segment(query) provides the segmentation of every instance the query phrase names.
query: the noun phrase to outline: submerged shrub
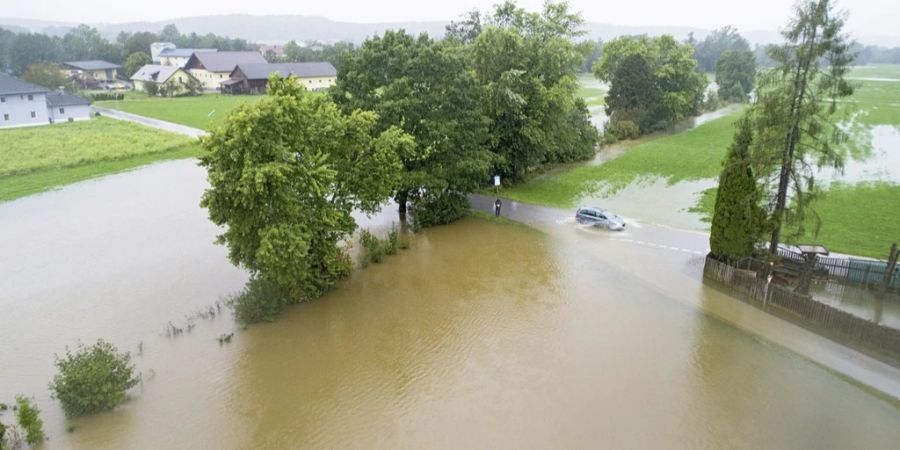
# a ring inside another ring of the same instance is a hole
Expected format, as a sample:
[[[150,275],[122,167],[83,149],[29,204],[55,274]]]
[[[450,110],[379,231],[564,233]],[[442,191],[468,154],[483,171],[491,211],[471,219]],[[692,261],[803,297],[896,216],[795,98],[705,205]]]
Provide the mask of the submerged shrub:
[[[386,255],[391,255],[395,254],[401,249],[405,249],[409,247],[409,243],[396,226],[393,224],[386,237],[382,239],[365,229],[360,231],[360,243],[362,247],[361,260],[362,267],[364,267],[373,262],[380,263]]]
[[[59,372],[50,384],[50,388],[55,398],[59,399],[67,416],[74,416],[94,413],[111,409],[120,403],[125,397],[127,390],[135,386],[140,381],[136,375],[128,353],[119,353],[114,345],[101,339],[94,345],[87,347],[81,345],[74,353],[67,349],[64,358],[56,357],[56,365]]]
[[[621,140],[637,139],[641,134],[640,127],[635,122],[628,120],[617,120],[607,123],[604,133],[604,140],[608,143],[614,143]]]
[[[235,319],[240,323],[245,325],[254,323],[274,321],[290,302],[290,298],[284,290],[274,283],[260,278],[252,278],[241,292],[229,300],[228,304],[232,309]]]
[[[43,427],[43,423],[39,416],[41,411],[27,398],[23,396],[16,396],[17,412],[17,418],[19,426],[26,432],[25,440],[29,445],[33,445],[43,441],[44,437]]]
[[[463,217],[467,212],[469,208],[469,202],[465,195],[457,192],[444,191],[438,195],[428,196],[415,200],[413,212],[413,221],[415,229],[421,229],[450,223]]]

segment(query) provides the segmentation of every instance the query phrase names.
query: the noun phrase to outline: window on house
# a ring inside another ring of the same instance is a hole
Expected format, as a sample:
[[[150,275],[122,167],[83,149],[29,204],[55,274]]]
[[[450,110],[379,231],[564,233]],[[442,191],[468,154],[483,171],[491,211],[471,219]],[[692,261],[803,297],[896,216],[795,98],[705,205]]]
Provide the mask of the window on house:
[[[6,100],[5,97],[0,97],[0,103],[5,103]]]
[[[64,114],[65,113],[65,109],[61,107],[59,109],[59,113],[62,114]]]
[[[9,120],[9,114],[4,114],[4,120],[7,121]]]
[[[31,111],[31,118],[36,118],[36,113],[33,111]]]
[[[33,100],[33,95],[28,94],[30,95],[28,95],[28,100],[31,101]]]

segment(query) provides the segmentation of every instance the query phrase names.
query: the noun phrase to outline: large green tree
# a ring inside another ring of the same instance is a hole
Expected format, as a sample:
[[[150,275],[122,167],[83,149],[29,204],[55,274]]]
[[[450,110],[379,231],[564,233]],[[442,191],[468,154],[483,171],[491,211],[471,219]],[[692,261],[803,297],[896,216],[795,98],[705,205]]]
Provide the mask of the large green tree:
[[[401,214],[405,213],[408,200],[422,207],[423,200],[433,201],[445,195],[462,195],[472,191],[487,178],[494,159],[487,146],[487,120],[479,108],[480,88],[459,46],[448,43],[436,42],[424,34],[414,37],[402,31],[388,31],[382,36],[369,39],[354,53],[347,53],[341,66],[336,86],[332,92],[335,100],[347,113],[360,108],[378,113],[380,131],[395,127],[401,128],[415,138],[415,151],[403,156],[404,174],[396,188],[395,195]],[[461,210],[446,220],[451,220],[466,212]]]
[[[816,165],[842,165],[842,159],[837,147],[845,140],[845,135],[835,122],[839,99],[853,94],[852,87],[845,78],[853,60],[852,41],[843,33],[844,15],[836,11],[832,0],[805,0],[798,4],[788,27],[783,32],[785,43],[769,48],[769,54],[776,66],[759,76],[758,99],[752,115],[755,122],[754,158],[759,164],[768,186],[773,192],[772,219],[774,226],[770,243],[770,254],[775,257],[781,238],[782,229],[785,224],[796,225],[798,234],[803,234],[810,202],[821,193],[813,179]]]
[[[61,87],[69,87],[69,81],[56,64],[50,63],[37,63],[29,65],[23,73],[20,78],[25,81],[39,85],[51,90],[57,89]]]
[[[69,31],[63,38],[63,47],[66,59],[71,61],[99,59],[101,54],[105,51],[106,40],[102,38],[97,29],[82,24]]]
[[[652,129],[662,120],[661,93],[657,85],[656,80],[644,56],[639,53],[632,53],[627,56],[616,68],[610,83],[610,89],[607,94],[606,100],[611,116],[611,123],[631,122],[638,126],[643,133]]]
[[[720,260],[730,263],[735,263],[751,255],[755,244],[760,236],[765,218],[765,212],[760,205],[760,194],[754,174],[750,150],[753,138],[751,121],[745,118],[740,121],[720,175],[711,227],[710,242],[711,253]]]
[[[351,212],[375,213],[380,208],[398,182],[401,169],[400,156],[412,150],[413,138],[396,128],[378,131],[378,114],[358,110],[346,115],[326,96],[306,92],[293,77],[285,79],[271,77],[265,98],[253,105],[245,105],[230,114],[224,127],[213,130],[202,143],[208,152],[200,161],[208,171],[210,187],[203,195],[202,206],[208,208],[212,222],[227,227],[218,240],[228,246],[231,261],[249,270],[254,278],[277,285],[292,302],[316,298],[349,271],[349,259],[342,244],[357,227]]]
[[[729,51],[750,51],[750,47],[748,41],[741,36],[736,29],[730,26],[726,26],[713,31],[701,41],[696,43],[694,53],[699,65],[700,69],[705,72],[714,72],[717,67],[717,62],[723,53]]]
[[[756,59],[752,51],[747,50],[735,51],[728,50],[722,53],[716,65],[716,80],[719,98],[726,101],[743,102],[747,100],[749,93],[753,90],[756,73]]]
[[[137,72],[142,66],[153,63],[150,55],[144,52],[137,52],[129,55],[125,60],[123,67],[125,77],[129,78]]]
[[[654,37],[643,35],[621,37],[611,40],[604,45],[602,55],[593,68],[596,78],[611,84],[610,89],[625,91],[636,89],[620,86],[624,83],[646,83],[643,79],[632,80],[626,77],[615,77],[618,67],[632,55],[639,55],[643,57],[653,75],[655,88],[658,92],[659,100],[653,102],[659,107],[653,108],[652,117],[640,122],[653,123],[653,127],[642,131],[671,126],[683,119],[697,114],[702,103],[707,82],[706,77],[697,70],[697,63],[693,56],[693,49],[687,44],[682,44],[669,35]],[[607,114],[614,118],[618,112],[615,105],[607,105]]]
[[[498,158],[497,171],[515,181],[523,179],[530,169],[547,162],[564,162],[588,158],[594,154],[597,138],[596,129],[591,125],[586,105],[576,94],[575,73],[584,60],[572,40],[581,35],[582,18],[577,14],[570,12],[566,3],[546,3],[541,13],[529,13],[509,1],[495,7],[493,15],[471,14],[466,22],[455,24],[451,34],[453,40],[472,42],[467,47],[472,59],[477,80],[484,90],[482,107],[489,120],[490,148]]]

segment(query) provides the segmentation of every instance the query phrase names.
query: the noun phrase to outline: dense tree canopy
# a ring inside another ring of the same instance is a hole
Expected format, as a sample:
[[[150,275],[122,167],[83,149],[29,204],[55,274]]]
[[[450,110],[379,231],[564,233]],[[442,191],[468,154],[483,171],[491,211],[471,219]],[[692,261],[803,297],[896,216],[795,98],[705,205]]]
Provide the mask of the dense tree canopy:
[[[423,200],[433,201],[442,196],[464,194],[472,191],[487,178],[494,159],[487,146],[487,120],[479,107],[480,89],[459,45],[434,41],[424,34],[416,38],[402,31],[389,31],[366,41],[354,54],[347,53],[341,66],[336,87],[332,91],[335,101],[348,113],[356,109],[371,110],[379,115],[379,131],[395,127],[401,128],[415,138],[415,151],[403,156],[404,175],[396,189],[395,197],[403,213],[408,199],[418,204]],[[465,212],[458,210],[456,217]]]
[[[571,13],[566,3],[545,3],[542,13],[528,13],[510,1],[496,6],[493,15],[471,13],[466,22],[452,25],[451,40],[464,39],[471,56],[477,80],[484,90],[483,109],[489,120],[490,148],[498,158],[497,172],[516,180],[522,179],[531,168],[547,162],[562,162],[588,158],[594,153],[597,139],[596,130],[590,123],[586,105],[576,94],[577,85],[574,74],[584,60],[572,40],[581,34],[580,15]]]
[[[749,93],[753,90],[756,73],[756,58],[752,51],[729,51],[722,52],[716,66],[716,80],[719,98],[726,101],[743,102],[747,100]]]
[[[208,170],[210,187],[203,196],[202,205],[208,209],[212,222],[227,227],[218,240],[228,246],[230,259],[250,271],[254,277],[279,286],[292,302],[316,298],[349,270],[349,260],[341,244],[357,227],[350,212],[375,213],[398,183],[401,170],[401,156],[412,151],[413,138],[396,128],[379,131],[377,114],[358,110],[346,115],[326,96],[306,92],[294,78],[281,79],[274,77],[269,80],[268,95],[257,104],[243,106],[231,114],[223,128],[213,130],[203,143],[208,152],[200,161]]]
[[[594,73],[597,78],[610,84],[610,91],[618,93],[639,92],[639,89],[652,87],[651,92],[654,98],[647,103],[653,106],[647,110],[639,110],[627,109],[634,105],[635,101],[622,103],[616,102],[607,105],[607,112],[613,122],[621,118],[640,124],[642,132],[670,126],[682,119],[698,113],[703,99],[707,81],[704,75],[697,70],[697,63],[693,56],[693,50],[689,45],[680,43],[671,36],[650,37],[643,35],[632,37],[620,37],[607,42],[604,46],[602,55],[594,67]],[[635,66],[628,70],[637,70],[638,61],[628,58],[632,55],[641,55],[653,77],[652,83],[642,77],[633,79],[626,76],[616,76],[620,65],[626,61]],[[622,84],[640,84],[640,86],[627,87]]]
[[[61,87],[68,87],[69,81],[65,75],[59,69],[57,65],[50,63],[37,63],[29,66],[23,73],[20,78],[25,81],[36,84],[51,90],[57,89]]]
[[[729,51],[739,52],[751,50],[749,44],[746,39],[741,36],[736,29],[730,26],[726,26],[713,31],[702,40],[696,43],[694,53],[701,71],[709,73],[716,70],[718,60],[724,52]]]

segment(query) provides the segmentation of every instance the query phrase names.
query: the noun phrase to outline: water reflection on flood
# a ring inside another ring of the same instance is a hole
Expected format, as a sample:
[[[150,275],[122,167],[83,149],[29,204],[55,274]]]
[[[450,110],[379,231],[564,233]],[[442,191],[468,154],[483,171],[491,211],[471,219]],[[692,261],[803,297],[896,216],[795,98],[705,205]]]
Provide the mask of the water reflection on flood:
[[[900,437],[900,410],[798,356],[699,312],[732,304],[718,292],[701,285],[696,257],[661,258],[651,249],[565,231],[546,233],[471,219],[424,232],[413,239],[412,248],[356,274],[319,301],[290,308],[279,322],[238,330],[227,315],[201,322],[191,333],[171,340],[160,333],[167,320],[179,319],[239,288],[247,276],[227,263],[224,249],[211,244],[216,231],[197,204],[204,185],[202,170],[183,160],[0,205],[0,247],[9,258],[0,259],[0,339],[0,401],[19,393],[35,394],[51,438],[45,448],[349,448],[894,448]],[[145,351],[134,359],[146,376],[134,399],[115,412],[77,420],[75,433],[67,434],[59,406],[46,394],[46,383],[53,374],[52,355],[78,339],[89,340],[102,336],[134,352],[141,341]],[[225,331],[238,331],[232,344],[219,346],[214,337]],[[372,220],[379,224],[389,221],[390,212]]]

